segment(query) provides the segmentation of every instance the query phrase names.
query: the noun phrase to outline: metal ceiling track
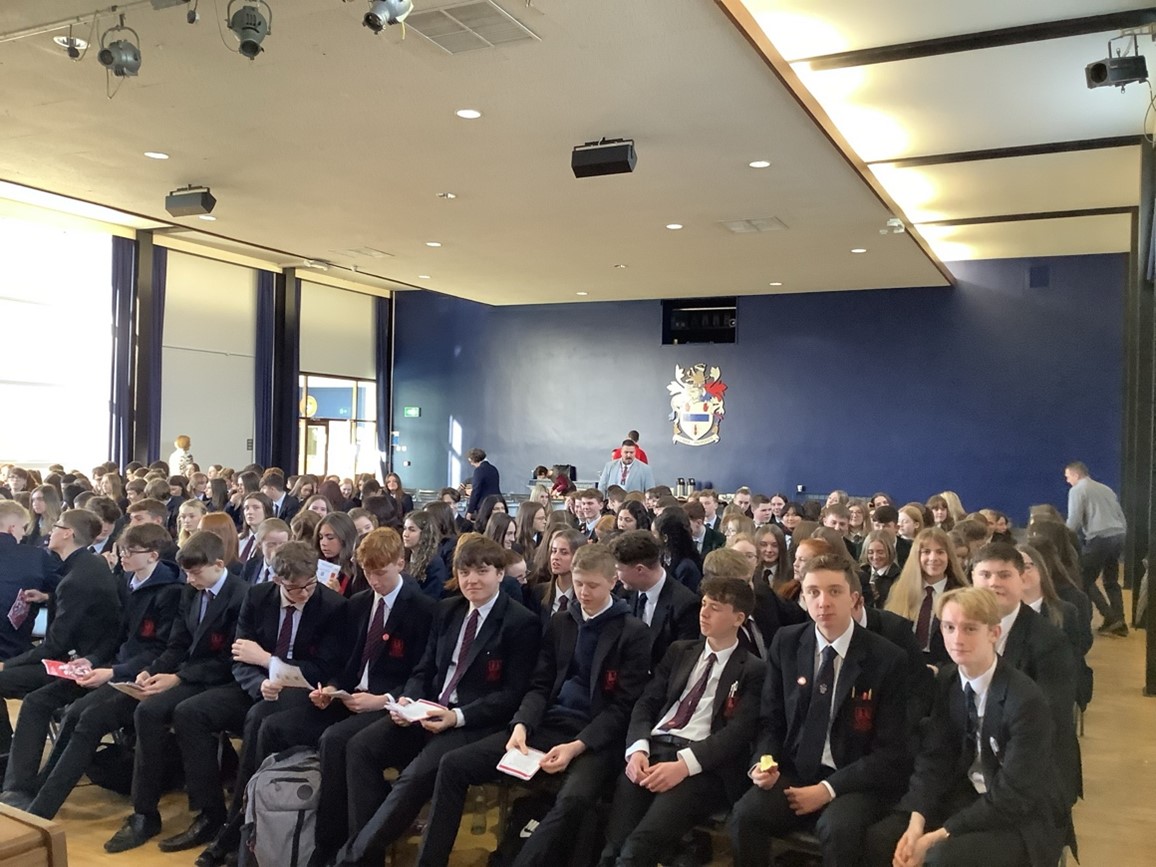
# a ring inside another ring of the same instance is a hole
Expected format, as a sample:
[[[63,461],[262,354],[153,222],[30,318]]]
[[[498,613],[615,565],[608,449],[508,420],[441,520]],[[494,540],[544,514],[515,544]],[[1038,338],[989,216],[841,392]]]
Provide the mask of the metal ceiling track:
[[[0,43],[6,43],[34,36],[66,29],[71,26],[90,23],[101,17],[118,15],[143,6],[150,6],[158,10],[169,7],[187,4],[188,0],[129,0],[125,2],[91,10],[78,15],[34,25],[0,34]]]
[[[1003,159],[1137,146],[1145,139],[1141,134],[1041,143],[1029,145],[1005,146],[995,148],[869,161],[868,166],[885,165],[900,168],[913,168],[967,162]]]
[[[798,59],[791,63],[806,63],[815,71],[830,70],[894,62],[1036,42],[1040,41],[1139,28],[1156,23],[1156,8],[1150,8],[1053,21],[862,49]]]

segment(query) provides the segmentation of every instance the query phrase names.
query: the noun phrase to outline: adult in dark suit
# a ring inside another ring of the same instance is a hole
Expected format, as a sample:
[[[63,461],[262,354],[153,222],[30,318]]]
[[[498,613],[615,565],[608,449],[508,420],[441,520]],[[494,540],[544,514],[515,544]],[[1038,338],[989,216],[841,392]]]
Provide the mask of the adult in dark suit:
[[[1076,685],[1074,654],[1063,632],[1022,602],[1024,587],[1022,555],[1009,543],[995,542],[980,548],[975,555],[972,577],[975,586],[989,589],[995,594],[1001,615],[1001,632],[996,649],[1007,663],[1026,674],[1039,686],[1047,699],[1052,713],[1055,763],[1067,806],[1071,807],[1082,793],[1082,776],[1079,745],[1074,724]]]
[[[280,472],[270,471],[264,474],[260,481],[260,492],[269,498],[272,505],[272,511],[269,517],[276,517],[289,524],[300,509],[302,505],[298,498],[286,492],[284,476]]]
[[[754,784],[733,808],[729,823],[734,862],[741,867],[770,864],[770,838],[798,829],[813,828],[821,841],[825,867],[843,867],[856,863],[867,827],[881,818],[902,792],[909,768],[907,712],[907,663],[902,652],[890,642],[853,622],[853,609],[860,596],[857,567],[841,554],[821,554],[809,560],[802,576],[802,591],[814,623],[781,628],[771,645],[761,707],[760,737],[750,775]],[[773,756],[777,764],[768,770],[761,768],[762,756]]]
[[[53,818],[62,803],[89,766],[102,737],[131,722],[135,701],[107,684],[111,681],[131,681],[166,648],[178,611],[185,584],[176,565],[160,561],[159,552],[171,538],[165,528],[150,523],[128,528],[121,543],[121,558],[130,580],[124,585],[124,613],[120,645],[111,658],[88,657],[91,671],[76,681],[59,678],[27,695],[22,704],[4,783],[5,799],[43,818]],[[67,705],[68,709],[46,766],[39,776],[41,755],[55,713]]]
[[[651,667],[656,667],[673,641],[695,638],[698,633],[699,597],[665,572],[661,564],[661,548],[652,533],[642,530],[634,530],[615,537],[610,546],[616,561],[618,579],[627,589],[625,598],[633,614],[649,626],[652,634]]]
[[[1060,856],[1061,838],[1056,819],[1065,809],[1058,801],[1051,756],[1052,729],[1047,700],[1034,682],[995,653],[1001,630],[998,604],[989,590],[971,587],[951,590],[936,601],[937,613],[954,666],[945,666],[938,675],[928,732],[907,792],[895,812],[872,827],[867,836],[866,867],[920,867],[925,863],[960,865],[964,867],[1054,867]]]
[[[462,595],[439,602],[434,628],[421,660],[397,701],[405,705],[421,700],[441,704],[415,725],[397,712],[356,734],[348,743],[346,771],[349,791],[349,828],[352,836],[337,854],[337,865],[380,865],[387,845],[407,830],[433,792],[440,761],[446,753],[504,729],[525,694],[538,654],[541,630],[537,618],[500,589],[507,553],[494,541],[482,536],[464,541],[457,550],[454,565]],[[389,766],[402,771],[391,787],[383,780],[382,771]]]
[[[177,562],[186,575],[187,583],[166,649],[134,679],[145,695],[130,712],[137,738],[131,795],[134,811],[105,846],[107,852],[118,852],[137,847],[161,831],[158,803],[163,792],[163,779],[157,768],[164,767],[171,743],[166,734],[182,703],[232,679],[231,647],[247,585],[227,572],[224,561],[224,542],[208,530],[193,533],[179,552]],[[205,808],[195,787],[189,789],[190,807],[195,811]],[[215,770],[216,754],[211,759]]]
[[[291,530],[287,523],[278,518],[267,518],[259,524],[255,536],[255,554],[244,562],[240,576],[248,585],[255,585],[272,581],[274,573],[272,565],[273,556],[290,540]]]
[[[258,757],[263,757],[301,744],[319,748],[322,769],[315,851],[318,862],[332,856],[347,836],[346,746],[355,734],[388,716],[385,706],[408,682],[427,645],[437,605],[413,580],[403,577],[404,554],[400,537],[392,528],[376,528],[359,543],[356,558],[371,588],[352,597],[348,602],[349,633],[356,638],[344,669],[330,680],[326,688],[309,693],[311,705],[271,716],[259,731]],[[333,699],[333,689],[349,693],[349,697]]]
[[[273,557],[275,581],[250,588],[239,616],[236,641],[233,646],[234,682],[208,691],[184,704],[173,721],[185,764],[186,788],[197,791],[202,810],[186,832],[161,842],[162,851],[177,851],[205,844],[219,830],[211,845],[196,859],[198,867],[222,864],[239,844],[245,786],[259,764],[258,748],[260,727],[271,715],[309,706],[308,691],[302,688],[283,689],[277,674],[282,667],[296,668],[307,683],[325,683],[340,670],[348,655],[347,623],[344,597],[317,582],[317,549],[305,542],[287,542]],[[241,730],[243,743],[232,799],[227,816],[216,765],[218,733]]]
[[[121,602],[117,583],[103,557],[87,550],[100,528],[99,518],[85,510],[74,509],[63,513],[49,529],[48,549],[63,560],[60,580],[53,595],[54,613],[43,641],[38,645],[0,664],[0,699],[20,698],[55,681],[41,663],[45,660],[68,661],[70,657],[91,660],[105,660],[112,656],[119,642],[121,627]],[[6,706],[0,714],[0,752],[8,752],[13,734]]]
[[[530,688],[512,719],[512,733],[501,731],[445,755],[439,768],[429,820],[417,861],[425,867],[443,867],[448,863],[470,786],[501,778],[497,766],[508,749],[525,753],[529,747],[545,752],[540,769],[547,775],[565,775],[554,804],[519,852],[515,865],[541,865],[553,860],[620,766],[621,747],[632,708],[646,684],[650,666],[650,634],[645,625],[629,614],[628,604],[612,595],[616,574],[614,556],[602,545],[581,546],[573,560],[573,577],[577,604],[551,618]]]
[[[501,496],[499,471],[487,461],[485,451],[479,448],[472,448],[467,454],[467,461],[474,469],[466,512],[466,517],[471,519],[476,515],[481,503],[486,497],[494,495]]]
[[[749,787],[746,771],[757,724],[761,689],[765,678],[765,663],[738,643],[738,630],[754,607],[754,593],[744,578],[711,576],[709,570],[702,583],[703,601],[699,619],[704,638],[672,644],[633,710],[627,737],[627,767],[616,788],[602,865],[655,865],[661,860],[668,864],[683,833],[715,812],[726,809]]]
[[[39,594],[52,595],[60,579],[60,562],[47,551],[39,547],[19,544],[29,520],[29,515],[22,505],[12,500],[2,500],[0,504],[0,611],[11,612],[19,594],[25,590],[32,590]],[[17,627],[7,616],[0,618],[0,661],[12,658],[31,650],[31,636],[37,609],[30,607],[24,611]]]

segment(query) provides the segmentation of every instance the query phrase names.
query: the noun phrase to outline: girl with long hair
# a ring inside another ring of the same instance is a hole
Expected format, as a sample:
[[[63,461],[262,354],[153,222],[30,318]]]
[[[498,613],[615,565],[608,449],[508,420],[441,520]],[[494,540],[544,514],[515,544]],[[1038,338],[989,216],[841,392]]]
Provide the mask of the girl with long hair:
[[[29,500],[32,516],[23,543],[42,548],[47,547],[52,528],[61,515],[63,503],[60,491],[50,484],[41,484],[32,489]]]
[[[654,533],[658,537],[662,551],[662,562],[668,573],[674,577],[691,590],[697,592],[702,580],[702,560],[694,543],[688,517],[683,509],[676,507],[669,507],[664,510],[654,523]]]
[[[548,518],[545,507],[538,501],[528,500],[520,505],[517,517],[516,543],[520,547],[527,564],[531,562],[547,526]]]
[[[427,511],[420,510],[408,514],[405,518],[401,534],[406,558],[406,571],[418,584],[423,593],[437,600],[442,597],[443,589],[448,577],[448,572],[444,562],[438,552],[438,537],[434,519]]]
[[[773,587],[776,578],[785,577],[791,570],[787,542],[784,532],[777,524],[770,523],[755,530],[754,541],[760,558],[754,573],[755,580],[761,580],[769,587]]]
[[[967,586],[969,582],[961,569],[948,534],[940,528],[924,528],[915,538],[911,552],[889,594],[885,609],[911,620],[917,639],[930,664],[938,666],[949,660],[939,626],[933,610],[934,598],[945,591]]]
[[[358,535],[352,519],[344,512],[332,512],[321,518],[314,535],[314,544],[321,558],[338,567],[338,573],[326,582],[330,588],[340,593],[347,598],[351,596],[361,588],[355,586],[359,575],[355,562],[355,557]]]

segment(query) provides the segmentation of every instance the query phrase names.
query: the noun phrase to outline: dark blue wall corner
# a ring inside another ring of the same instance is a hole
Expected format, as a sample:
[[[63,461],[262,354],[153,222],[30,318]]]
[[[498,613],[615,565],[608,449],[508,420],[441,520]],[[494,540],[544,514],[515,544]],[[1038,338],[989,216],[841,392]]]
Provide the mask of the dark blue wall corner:
[[[1096,477],[1118,489],[1122,416],[1123,300],[1127,257],[1108,255],[1032,260],[999,260],[953,264],[959,287],[746,297],[739,299],[737,341],[734,345],[662,346],[660,302],[613,302],[495,308],[426,292],[398,293],[394,374],[395,428],[406,451],[395,455],[395,466],[409,487],[437,488],[452,478],[450,468],[472,446],[485,448],[508,490],[521,490],[535,464],[574,463],[583,479],[596,478],[611,449],[630,428],[637,428],[660,483],[688,476],[726,491],[745,483],[758,490],[825,492],[837,486],[867,495],[881,488],[904,502],[950,487],[971,507],[1001,507],[1022,523],[1032,502],[1066,503],[1061,468],[1067,460],[1085,459]],[[697,448],[673,443],[669,390],[676,366],[717,365],[727,386],[720,443]],[[1051,285],[1028,290],[1029,267],[1046,264]],[[422,406],[421,419],[402,418],[404,405]]]

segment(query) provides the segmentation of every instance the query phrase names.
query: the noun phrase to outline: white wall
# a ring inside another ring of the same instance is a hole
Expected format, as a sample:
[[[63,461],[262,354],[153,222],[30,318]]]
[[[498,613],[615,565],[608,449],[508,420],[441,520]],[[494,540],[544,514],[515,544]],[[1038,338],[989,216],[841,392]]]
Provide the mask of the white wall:
[[[301,306],[300,368],[302,372],[369,379],[375,377],[374,298],[360,293],[302,281]]]
[[[167,459],[176,435],[188,434],[192,441],[191,451],[202,469],[215,462],[239,469],[253,460],[248,444],[254,435],[254,382],[257,274],[253,269],[169,250],[168,257],[162,371],[161,458]]]

